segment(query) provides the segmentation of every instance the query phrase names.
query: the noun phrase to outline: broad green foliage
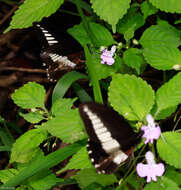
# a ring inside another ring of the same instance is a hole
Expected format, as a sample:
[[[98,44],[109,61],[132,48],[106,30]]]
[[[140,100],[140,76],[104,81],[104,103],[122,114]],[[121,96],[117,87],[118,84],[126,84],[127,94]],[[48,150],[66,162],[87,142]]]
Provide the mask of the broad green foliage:
[[[109,94],[108,92],[109,97],[109,101],[112,107],[127,119],[130,120],[143,120],[147,114],[148,114],[152,107],[154,103],[154,92],[151,87],[151,86],[147,84],[144,80],[133,75],[126,75],[116,74],[112,76],[112,81],[109,88]]]
[[[152,182],[146,185],[144,189],[145,190],[151,190],[155,189],[156,190],[156,189],[163,190],[178,190],[180,189],[178,185],[173,181],[170,179],[166,177],[163,176],[156,181],[158,182]]]
[[[106,186],[117,182],[117,181],[116,177],[112,174],[113,175],[97,174],[95,171],[95,169],[85,169],[80,171],[72,178],[75,178],[77,180],[80,187],[82,189],[86,188],[88,186],[93,183],[97,183],[103,185],[101,186]]]
[[[60,173],[67,170],[76,169],[82,169],[89,168],[93,167],[90,161],[86,147],[81,148],[73,157],[72,157],[67,165],[63,169],[58,172],[59,173]]]
[[[19,106],[26,109],[35,108],[41,108],[45,109],[44,108],[45,90],[44,87],[37,83],[33,82],[29,82],[22,87],[17,90],[12,94],[12,98],[14,102],[15,103]]]
[[[181,42],[180,19],[177,13],[181,13],[181,0],[144,0],[140,1],[122,0],[91,0],[87,2],[83,0],[69,0],[68,2],[76,5],[78,12],[71,12],[80,16],[81,22],[66,31],[81,44],[85,57],[85,73],[74,71],[68,72],[61,77],[54,88],[50,104],[45,103],[46,92],[43,86],[34,82],[30,82],[19,88],[11,95],[15,104],[20,107],[19,115],[32,125],[36,124],[34,129],[29,130],[23,134],[15,141],[8,128],[9,123],[0,117],[0,121],[3,125],[0,135],[1,143],[0,151],[9,150],[10,154],[10,162],[14,168],[0,171],[0,180],[3,184],[0,189],[19,186],[16,190],[34,189],[39,190],[50,189],[55,185],[77,184],[83,190],[123,190],[138,189],[142,186],[144,190],[176,190],[180,189],[181,149],[181,134],[178,129],[180,116],[178,108],[181,103],[181,61],[181,54],[180,50]],[[156,163],[163,162],[166,168],[164,176],[158,177],[156,182],[146,183],[144,178],[139,179],[134,169],[136,165],[144,157],[144,153],[150,149],[149,145],[143,147],[143,140],[135,150],[138,156],[129,166],[121,167],[118,175],[119,179],[112,175],[97,174],[89,158],[86,146],[87,134],[77,108],[79,104],[89,101],[108,104],[116,111],[127,119],[134,126],[139,128],[146,123],[146,115],[151,113],[155,120],[158,120],[162,133],[160,137],[152,147],[156,153],[155,158]],[[32,26],[33,22],[38,22],[54,13],[65,2],[61,0],[25,0],[15,13],[9,26],[6,31],[17,28],[25,28]],[[118,46],[114,55],[115,62],[112,66],[105,64],[101,64],[101,46],[109,46],[114,45]],[[67,165],[59,170],[56,174],[72,170],[77,170],[76,174],[69,179],[57,179],[50,169],[66,159]],[[53,152],[50,140],[54,137],[69,145]],[[162,120],[172,115],[175,120],[169,127]],[[157,69],[163,75],[155,79],[149,76]],[[40,147],[42,142],[50,153],[46,157]],[[72,93],[66,93],[70,88]],[[175,130],[166,132],[169,128]]]
[[[8,31],[15,28],[26,28],[32,26],[32,23],[41,21],[43,17],[47,17],[54,13],[60,6],[64,1],[62,0],[25,0],[25,1],[19,8],[15,13],[10,24],[10,25],[6,31]]]
[[[24,163],[30,161],[39,149],[38,147],[47,137],[47,132],[43,129],[34,129],[27,132],[17,139],[15,143],[13,144],[11,156],[10,162],[17,162]]]
[[[179,0],[149,0],[153,5],[161,10],[166,12],[175,13],[175,12],[177,13],[181,13],[181,1]]]
[[[181,103],[181,84],[180,86],[181,80],[181,72],[180,72],[177,74],[171,79],[166,83],[159,88],[156,93],[156,104],[157,108],[155,114],[153,115],[157,116],[161,111],[169,108],[172,107],[176,106]]]
[[[181,168],[181,135],[180,133],[172,132],[165,132],[161,134],[164,136],[157,141],[157,146],[158,152],[161,157],[164,161],[170,165],[175,167],[176,168]]]
[[[130,5],[131,0],[123,0],[119,1],[105,0],[99,1],[101,0],[91,0],[92,6],[93,9],[100,18],[104,20],[110,24],[111,25],[112,25],[113,32],[117,31],[116,30],[116,24],[118,23],[119,19],[121,19],[126,12]]]
[[[84,129],[81,122],[79,114],[77,109],[75,110],[71,110],[68,112],[62,113],[60,117],[58,116],[50,120],[43,124],[43,127],[51,134],[61,139],[65,142],[68,143],[72,143],[79,140],[86,138],[86,133],[85,135]]]

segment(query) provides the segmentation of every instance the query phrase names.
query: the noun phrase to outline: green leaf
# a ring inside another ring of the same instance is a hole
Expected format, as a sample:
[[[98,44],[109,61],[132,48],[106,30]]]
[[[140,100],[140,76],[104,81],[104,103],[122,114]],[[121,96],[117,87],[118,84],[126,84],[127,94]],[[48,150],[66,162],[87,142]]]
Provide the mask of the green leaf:
[[[120,74],[117,74],[113,75],[111,84],[110,84],[108,96],[109,96],[109,101],[113,108],[126,118],[129,120],[137,120],[142,121],[145,117],[150,111],[154,103],[154,92],[151,87],[151,86],[147,84],[144,80],[133,75],[129,75],[125,74],[125,75]]]
[[[94,35],[98,41],[100,46],[107,46],[111,45],[115,43],[115,41],[108,29],[101,25],[93,22],[89,22],[89,26],[91,31]],[[87,44],[91,44],[91,40],[88,35],[84,28],[83,23],[82,23],[78,25],[75,25],[71,28],[68,29],[68,33],[74,37],[83,47]]]
[[[31,123],[36,124],[34,123],[39,123],[40,121],[44,119],[43,115],[38,111],[34,112],[30,112],[25,114],[20,112],[19,115],[21,116],[26,120]]]
[[[16,169],[15,169],[11,168],[13,169],[0,170],[0,181],[4,183],[6,183],[10,178],[15,176],[15,175],[19,173],[20,172]]]
[[[92,102],[93,101],[89,94],[86,92],[87,91],[83,89],[79,84],[75,82],[75,83],[72,84],[72,86],[77,96],[78,96],[81,103],[90,102]]]
[[[34,189],[39,190],[51,189],[52,186],[56,185],[56,183],[63,181],[59,178],[56,178],[56,176],[54,174],[47,170],[46,172],[46,170],[41,172],[40,172],[34,176],[29,179],[28,186],[30,186]]]
[[[56,99],[55,103],[54,101],[51,109],[51,114],[54,116],[61,116],[65,114],[66,112],[70,111],[73,105],[73,104],[77,98],[72,99],[60,98],[58,99]]]
[[[181,185],[181,181],[180,178],[181,180],[181,175],[180,171],[175,171],[177,170],[173,167],[168,166],[166,169],[166,174],[165,172],[164,176],[172,180],[180,186]]]
[[[93,167],[90,161],[86,147],[83,147],[74,155],[73,156],[70,160],[68,164],[61,170],[57,173],[62,173],[64,171],[74,169],[82,169],[89,168]]]
[[[162,135],[164,137],[158,139],[157,144],[157,149],[160,156],[165,162],[172,166],[173,166],[177,168],[181,168],[181,135],[180,133],[172,132],[166,132],[162,133]]]
[[[172,107],[176,106],[181,103],[181,72],[177,74],[171,79],[166,83],[159,88],[156,93],[156,104],[157,108],[155,114],[156,117],[161,111],[170,107]]]
[[[162,176],[161,178],[157,178],[159,179],[155,182],[152,182],[148,184],[144,187],[144,190],[154,190],[152,189],[159,190],[178,190],[180,189],[175,182],[170,179],[166,177]]]
[[[139,49],[135,48],[130,48],[126,50],[123,55],[123,59],[125,64],[136,70],[137,74],[141,74],[141,66],[145,63],[144,60],[144,59]]]
[[[64,1],[62,0],[25,0],[24,2],[15,13],[10,24],[10,25],[6,31],[7,32],[12,29],[21,28],[26,28],[33,25],[32,24],[33,22],[37,22],[41,21],[43,17],[47,17],[54,13],[60,6]]]
[[[44,126],[48,131],[48,132],[64,141],[64,142],[68,143],[72,143],[79,140],[83,139],[87,137],[85,131],[84,133],[84,128],[81,120],[77,109],[75,110],[70,110],[70,111],[63,114],[63,112],[60,118],[59,116],[52,119],[43,124],[43,128]]]
[[[93,9],[100,18],[104,20],[110,24],[111,25],[112,25],[113,32],[117,31],[116,30],[116,25],[118,22],[123,16],[127,11],[130,5],[131,0],[123,0],[119,1],[105,0],[99,1],[101,0],[91,0],[92,6]]]
[[[117,182],[117,180],[115,176],[113,174],[109,175],[101,174],[97,174],[95,171],[95,169],[85,169],[80,171],[72,178],[75,178],[77,180],[78,184],[79,185],[81,189],[83,189],[89,185],[93,183],[97,183],[102,185],[103,186],[111,185],[112,184]]]
[[[166,118],[176,111],[177,107],[178,106],[174,106],[172,107],[171,107],[164,109],[159,111],[161,112],[156,113],[158,114],[154,116],[154,119],[157,120],[161,120]],[[157,109],[156,105],[155,105],[151,112],[152,114],[153,115],[154,115]]]
[[[37,159],[26,167],[27,168],[22,169],[17,175],[9,179],[7,183],[1,186],[1,189],[6,188],[12,186],[16,186],[20,184],[29,177],[33,176],[34,175],[43,170],[51,168],[67,158],[76,152],[83,146],[85,146],[85,142],[80,142],[72,145],[70,145],[54,152],[53,152],[46,156],[42,158]]]
[[[86,79],[89,78],[85,75],[81,73],[74,71],[70,71],[72,72],[69,72],[64,75],[63,76],[57,83],[54,89],[52,96],[52,102],[54,103],[56,99],[60,98],[64,98],[63,97],[68,89],[69,89],[73,82],[77,81],[76,80],[82,79]]]
[[[38,145],[39,146],[47,137],[47,132],[43,129],[34,129],[30,130],[18,138],[14,144],[13,144],[11,156],[10,162],[18,162],[22,163],[29,162],[35,155],[37,151],[39,151]]]
[[[140,41],[139,41],[144,48],[149,48],[149,47],[153,48],[154,46],[158,47],[160,46],[172,47],[177,47],[180,45],[181,41],[180,36],[180,32],[177,30],[172,26],[168,24],[166,25],[161,24],[159,25],[154,25],[145,30],[142,36],[141,37]],[[157,50],[158,49],[154,50],[157,51]]]
[[[159,10],[150,3],[146,1],[144,1],[141,5],[141,11],[143,14],[144,15],[144,19],[145,19],[149,16],[156,13],[156,12]]]
[[[179,0],[149,0],[153,5],[161,10],[166,12],[175,13],[175,12],[177,13],[181,13],[181,1]]]
[[[28,83],[16,90],[15,91],[12,95],[12,100],[13,98],[14,103],[23,108],[27,109],[40,107],[44,109],[44,101],[46,93],[44,87],[37,83],[33,82],[30,82]]]
[[[143,54],[147,62],[153,67],[160,70],[170,70],[174,69],[177,70],[181,69],[181,53],[177,48],[173,47],[162,46],[158,45],[153,45],[155,46],[151,46],[143,49]]]
[[[117,25],[117,32],[120,32],[118,33],[125,35],[123,36],[127,36],[129,34],[127,33],[132,33],[132,37],[131,35],[128,39],[127,37],[127,41],[131,39],[134,35],[134,32],[139,28],[144,25],[145,21],[143,17],[139,12],[138,14],[138,9],[139,7],[134,4],[133,4],[130,9],[129,9],[127,14],[121,19],[119,21]]]

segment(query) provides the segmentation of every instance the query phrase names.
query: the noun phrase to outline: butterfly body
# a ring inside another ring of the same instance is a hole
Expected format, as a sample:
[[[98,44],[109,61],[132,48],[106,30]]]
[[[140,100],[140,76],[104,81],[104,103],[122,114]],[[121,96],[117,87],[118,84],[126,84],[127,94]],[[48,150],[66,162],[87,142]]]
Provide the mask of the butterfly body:
[[[86,130],[89,136],[87,147],[88,153],[92,163],[95,167],[98,173],[110,173],[114,172],[117,167],[123,162],[127,159],[130,151],[136,143],[137,144],[140,138],[140,135],[134,132],[127,122],[116,112],[110,108],[106,107],[103,105],[95,103],[87,103],[81,105],[79,109],[80,114],[84,122]]]

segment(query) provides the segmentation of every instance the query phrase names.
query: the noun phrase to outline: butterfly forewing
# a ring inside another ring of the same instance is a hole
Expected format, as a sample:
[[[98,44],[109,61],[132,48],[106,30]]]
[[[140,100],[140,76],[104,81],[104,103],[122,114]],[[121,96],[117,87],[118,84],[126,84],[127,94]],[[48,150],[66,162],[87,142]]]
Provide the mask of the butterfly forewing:
[[[89,136],[89,139],[87,147],[90,159],[98,172],[107,173],[112,173],[117,167],[117,166],[128,158],[127,152],[137,143],[141,136],[134,132],[127,122],[116,112],[110,108],[100,104],[94,103],[87,103],[81,105],[79,109],[80,113],[85,125],[86,130]]]
[[[67,57],[68,56],[63,55],[62,48],[60,44],[52,34],[46,29],[40,25],[38,24],[35,25],[40,29],[40,30],[42,34],[42,51],[40,55],[43,61],[43,66],[46,66],[47,76],[50,81],[57,81],[54,79],[56,75],[56,71],[61,70],[68,68],[72,69],[77,65],[72,61]]]

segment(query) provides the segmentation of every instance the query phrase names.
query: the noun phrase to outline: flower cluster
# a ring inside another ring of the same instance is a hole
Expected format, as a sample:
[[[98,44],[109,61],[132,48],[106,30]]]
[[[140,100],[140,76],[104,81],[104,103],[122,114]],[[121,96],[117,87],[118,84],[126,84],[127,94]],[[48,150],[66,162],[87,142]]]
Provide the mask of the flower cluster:
[[[145,156],[147,163],[148,164],[143,164],[141,163],[137,164],[136,170],[138,175],[141,177],[147,177],[147,182],[148,184],[151,180],[155,181],[157,180],[156,176],[162,176],[165,170],[164,165],[165,164],[160,163],[156,164],[153,153],[150,151],[148,151],[145,155]],[[143,143],[147,144],[149,141],[152,145],[153,143],[153,141],[158,139],[160,137],[161,133],[160,127],[156,124],[153,117],[149,114],[148,114],[146,118],[148,124],[146,125],[148,126],[144,126],[140,129],[144,131],[144,133],[142,137],[145,138],[145,142]]]
[[[114,56],[114,55],[116,51],[116,47],[114,44],[111,48],[111,50],[106,49],[108,48],[103,47],[101,50],[102,54],[101,52],[101,64],[107,63],[105,64],[110,65],[114,64],[115,61]]]

